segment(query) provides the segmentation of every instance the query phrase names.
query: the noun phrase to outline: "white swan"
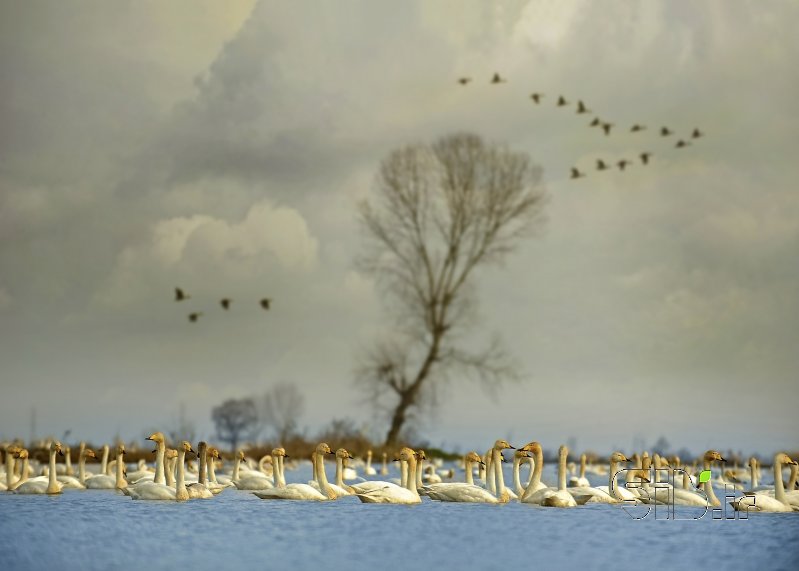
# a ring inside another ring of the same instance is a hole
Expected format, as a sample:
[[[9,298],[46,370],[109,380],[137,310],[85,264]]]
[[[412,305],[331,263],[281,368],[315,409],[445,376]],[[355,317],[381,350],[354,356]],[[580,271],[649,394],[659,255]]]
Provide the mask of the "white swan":
[[[294,500],[305,501],[326,501],[336,499],[336,495],[327,485],[327,480],[324,470],[323,459],[325,454],[332,454],[329,445],[321,442],[315,449],[312,459],[315,475],[321,487],[326,490],[324,494],[310,485],[301,483],[285,484],[282,472],[282,455],[286,452],[281,448],[273,449],[273,471],[276,471],[276,486],[272,489],[252,492],[258,497],[262,499]]]
[[[274,487],[273,484],[265,474],[260,471],[250,470],[242,472],[240,465],[245,458],[244,452],[240,449],[234,461],[234,466],[231,481],[234,486],[240,490],[246,490],[250,491],[270,489]]]
[[[85,484],[88,489],[117,489],[121,490],[127,487],[127,482],[123,476],[124,468],[124,463],[123,458],[125,451],[124,444],[120,443],[116,449],[116,477],[105,474],[99,474],[85,480]]]
[[[21,477],[7,490],[13,491],[20,487],[24,483],[28,480],[29,456],[29,451],[26,449],[18,449],[14,454],[15,460],[23,462],[22,463]],[[38,477],[33,479],[36,481],[40,481],[46,483],[48,482],[48,477]]]
[[[400,460],[407,462],[408,470],[407,487],[404,488],[388,482],[364,482],[352,485],[355,495],[364,503],[419,504],[421,500],[416,487],[417,465],[416,453],[409,448],[403,448],[400,452]],[[366,485],[370,485],[370,489],[366,489]]]
[[[519,449],[533,454],[534,464],[533,475],[526,488],[523,495],[520,497],[520,501],[526,503],[538,503],[538,497],[534,495],[543,490],[548,489],[548,486],[541,481],[541,477],[543,470],[544,463],[542,446],[537,441],[533,441]]]
[[[585,477],[586,469],[586,464],[587,458],[585,453],[582,453],[580,460],[580,468],[579,477],[573,476],[569,478],[568,487],[591,487],[589,480]]]
[[[797,462],[793,460],[784,453],[777,453],[774,458],[773,465],[775,488],[775,495],[772,497],[766,494],[748,494],[730,503],[736,511],[759,512],[788,512],[799,511],[799,506],[795,506],[790,503],[784,488],[784,483],[782,479],[782,465],[797,465]]]
[[[367,452],[367,458],[366,465],[364,469],[365,474],[370,476],[377,475],[377,470],[371,465],[373,454],[371,448]]]
[[[482,464],[482,458],[475,452],[468,452],[464,458],[464,463],[466,471],[466,482],[462,483],[439,483],[426,485],[423,490],[431,499],[440,501],[457,502],[484,503],[499,503],[498,498],[482,487],[474,485],[472,470],[474,464],[478,463]]]
[[[566,465],[568,454],[568,448],[563,444],[559,450],[558,490],[549,490],[543,491],[539,504],[542,506],[553,507],[576,507],[576,502],[573,496],[567,491],[566,480]]]
[[[340,448],[335,452],[336,460],[336,473],[335,477],[336,483],[328,485],[338,497],[353,495],[353,488],[343,482],[343,475],[344,461],[353,457],[345,448]],[[318,490],[322,489],[318,481],[314,479],[307,483]]]
[[[53,441],[50,446],[49,461],[49,473],[47,482],[39,480],[30,480],[23,482],[20,486],[16,488],[15,493],[20,494],[46,494],[53,495],[62,493],[62,484],[57,480],[56,463],[56,454],[63,455],[61,444],[57,441]]]
[[[380,472],[381,473],[379,474],[384,476],[389,474],[388,463],[388,455],[385,451],[382,454],[382,464]]]
[[[174,489],[164,484],[158,484],[154,482],[143,482],[136,486],[131,487],[128,491],[131,498],[135,500],[155,500],[178,501],[185,501],[191,499],[185,484],[185,457],[187,453],[194,453],[194,452],[189,442],[183,441],[178,449],[177,466],[177,481]]]

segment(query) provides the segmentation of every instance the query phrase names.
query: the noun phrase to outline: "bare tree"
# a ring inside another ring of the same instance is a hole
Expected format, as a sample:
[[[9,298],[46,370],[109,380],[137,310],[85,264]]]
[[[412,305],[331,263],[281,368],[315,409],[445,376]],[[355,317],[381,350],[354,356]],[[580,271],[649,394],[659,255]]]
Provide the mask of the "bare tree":
[[[240,441],[247,438],[253,438],[257,435],[258,427],[258,417],[255,403],[251,397],[241,399],[230,399],[212,409],[212,419],[216,428],[216,435],[219,440],[229,443],[233,451],[237,450]]]
[[[295,434],[298,426],[298,419],[304,410],[305,400],[303,395],[296,386],[290,383],[279,383],[272,387],[263,397],[260,409],[261,420],[264,425],[272,428],[281,443],[286,443],[287,439]]]
[[[480,352],[465,351],[461,335],[472,324],[476,302],[472,285],[476,267],[501,261],[535,225],[545,201],[540,168],[533,165],[527,155],[486,143],[478,136],[466,133],[443,137],[431,145],[413,145],[394,151],[381,163],[376,180],[376,197],[360,203],[360,217],[367,239],[366,252],[358,262],[361,268],[375,277],[379,286],[393,302],[398,327],[391,341],[378,342],[365,358],[357,378],[373,401],[380,404],[387,396],[392,402],[391,422],[385,445],[395,445],[409,413],[424,400],[435,402],[436,386],[457,368],[476,376],[490,386],[513,376],[513,369],[496,339]]]

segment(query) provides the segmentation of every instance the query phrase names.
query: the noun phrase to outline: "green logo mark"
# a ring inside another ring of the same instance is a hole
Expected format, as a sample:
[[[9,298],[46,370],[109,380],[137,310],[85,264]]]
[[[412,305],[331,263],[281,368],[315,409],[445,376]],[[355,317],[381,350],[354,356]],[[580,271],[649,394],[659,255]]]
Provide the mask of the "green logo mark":
[[[704,483],[710,481],[711,477],[711,471],[709,470],[702,470],[704,471],[700,472],[699,479],[699,483]]]

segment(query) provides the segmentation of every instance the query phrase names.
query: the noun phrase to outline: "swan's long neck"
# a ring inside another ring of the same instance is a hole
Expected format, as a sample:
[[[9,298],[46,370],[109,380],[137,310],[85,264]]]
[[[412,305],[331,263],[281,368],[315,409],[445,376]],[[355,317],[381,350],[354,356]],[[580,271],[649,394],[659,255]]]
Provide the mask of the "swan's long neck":
[[[712,506],[717,507],[721,505],[714,492],[711,479],[703,483],[703,488],[705,493]],[[708,460],[704,460],[704,470],[711,470],[711,462]]]
[[[792,491],[796,488],[797,478],[799,475],[799,465],[791,465],[790,472],[790,476],[788,486],[788,491]]]
[[[544,462],[543,459],[543,452],[540,450],[536,450],[535,455],[533,473],[524,494],[523,499],[525,499],[531,495],[540,485]]]
[[[49,476],[47,492],[49,494],[53,493],[57,493],[59,490],[56,474],[56,453],[55,449],[50,451],[49,466]],[[25,477],[24,470],[22,477]]]
[[[586,470],[586,455],[582,453],[581,457],[581,461],[579,477],[582,478],[580,479],[585,478]]]
[[[165,445],[163,441],[159,441],[157,444],[156,459],[156,471],[154,479],[154,483],[164,485],[165,483],[164,463],[165,453]]]
[[[29,458],[25,457],[20,465],[22,466],[20,479],[15,483],[14,487],[17,488],[28,479]]]
[[[473,474],[473,465],[472,461],[467,459],[464,463],[465,467],[465,479],[466,483],[470,485],[474,485]]]
[[[234,481],[238,481],[240,476],[240,457],[237,453],[235,460],[234,461],[234,465],[232,474],[232,478]]]
[[[417,489],[423,486],[422,478],[422,474],[424,466],[424,459],[419,459],[418,462],[415,462],[415,477],[414,479]]]
[[[775,499],[787,505],[788,504],[787,497],[785,493],[784,484],[782,477],[782,463],[775,457],[773,464],[775,492]]]
[[[208,458],[207,451],[207,445],[203,442],[201,442],[198,451],[200,455],[199,461],[198,472],[198,482],[204,485],[207,485],[207,462]]]
[[[502,460],[501,451],[495,447],[492,454],[493,458],[492,463],[494,470],[496,481],[496,495],[499,500],[503,502],[509,501],[509,496],[505,488],[503,472],[502,471]]]
[[[415,456],[411,455],[408,461],[408,476],[407,480],[408,484],[408,489],[416,495],[417,499],[419,496],[417,487],[415,484],[416,480],[417,468],[417,462]]]
[[[123,454],[117,452],[115,465],[116,469],[116,488],[121,489],[127,487],[127,482],[124,477],[123,473],[124,467]]]
[[[495,465],[494,451],[492,450],[488,451],[486,455],[487,456],[486,463],[486,487],[491,493],[496,495],[496,478],[494,465]]]
[[[373,454],[371,450],[370,449],[367,453],[367,457],[366,468],[368,472],[371,467],[372,458]]]
[[[400,473],[401,487],[408,488],[408,469],[406,460],[400,460]]]
[[[6,450],[6,481],[7,489],[11,489],[14,479],[14,458],[12,453]]]
[[[108,475],[108,465],[109,449],[108,445],[103,445],[103,452],[101,461],[100,474]]]
[[[165,459],[165,475],[166,485],[170,487],[176,487],[175,475],[176,461],[176,457],[171,459]]]
[[[566,474],[567,470],[566,466],[567,462],[567,455],[562,453],[561,452],[559,460],[558,481],[558,488],[561,492],[566,489]]]
[[[336,457],[336,485],[343,488],[344,487],[343,476],[344,462],[343,458]]]
[[[72,466],[71,459],[71,449],[66,446],[64,455],[65,463],[65,475],[74,475],[74,470]]]
[[[612,459],[611,458],[609,468],[609,472],[608,489],[611,496],[618,498],[619,495],[616,489],[619,483],[615,482],[616,478],[616,472],[617,474],[619,463]]]
[[[185,451],[181,446],[178,453],[177,464],[176,500],[181,501],[189,500],[188,492],[185,483]]]
[[[524,490],[521,485],[520,478],[520,469],[521,457],[517,456],[514,456],[513,465],[513,484],[517,495],[521,496]]]
[[[81,450],[79,458],[79,464],[78,468],[79,474],[79,480],[80,484],[85,485],[85,454],[83,450]]]
[[[337,496],[329,485],[326,475],[324,464],[324,455],[320,453],[316,453],[317,459],[316,461],[317,465],[317,479],[321,492],[330,499],[336,499]]]
[[[209,481],[215,484],[218,484],[215,473],[215,462],[212,454],[207,459],[208,475]]]
[[[387,454],[383,452],[382,461],[381,475],[386,475],[389,473],[388,466]]]
[[[749,462],[750,470],[750,474],[751,488],[754,489],[758,486],[758,471],[756,466],[756,462],[753,457]]]

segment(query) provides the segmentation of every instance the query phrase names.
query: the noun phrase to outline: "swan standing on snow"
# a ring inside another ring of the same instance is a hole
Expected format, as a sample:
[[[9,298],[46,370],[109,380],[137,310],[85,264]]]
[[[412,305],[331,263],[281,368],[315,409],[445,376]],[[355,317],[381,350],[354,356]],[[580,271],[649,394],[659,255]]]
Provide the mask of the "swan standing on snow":
[[[18,494],[46,494],[53,495],[62,493],[62,484],[57,480],[56,465],[56,454],[63,455],[61,444],[57,441],[53,441],[50,446],[49,461],[49,473],[47,482],[41,481],[31,480],[23,482],[14,492]]]
[[[276,480],[277,486],[271,489],[253,492],[260,499],[315,501],[326,501],[336,499],[336,494],[328,487],[323,463],[324,455],[333,454],[328,444],[320,443],[315,449],[312,459],[316,479],[325,493],[321,492],[310,485],[301,483],[283,484],[281,457],[286,453],[282,448],[273,449],[273,471],[276,471]]]

